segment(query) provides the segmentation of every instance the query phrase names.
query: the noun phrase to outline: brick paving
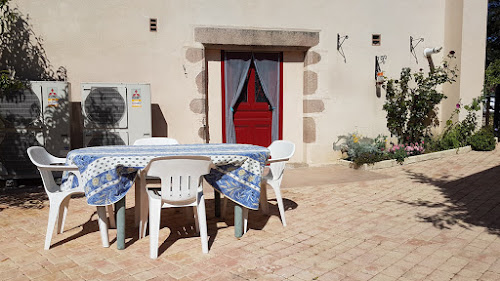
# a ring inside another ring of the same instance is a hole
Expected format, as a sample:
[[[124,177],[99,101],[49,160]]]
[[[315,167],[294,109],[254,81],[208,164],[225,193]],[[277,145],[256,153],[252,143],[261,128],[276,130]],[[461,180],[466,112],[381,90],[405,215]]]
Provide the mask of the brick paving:
[[[272,190],[268,191],[270,202],[270,217],[258,211],[250,211],[249,232],[240,239],[235,239],[232,212],[224,219],[214,218],[213,195],[210,186],[206,186],[210,254],[201,254],[200,238],[193,233],[194,221],[187,221],[183,209],[163,209],[159,259],[149,259],[149,237],[137,241],[137,229],[133,225],[133,191],[127,199],[127,229],[126,250],[116,250],[116,230],[110,229],[111,248],[102,248],[97,223],[96,209],[85,204],[85,198],[72,198],[64,233],[53,236],[51,250],[43,250],[48,212],[48,203],[41,189],[30,189],[20,194],[13,191],[0,193],[0,280],[285,280],[500,280],[500,148],[492,152],[474,152],[408,165],[373,171],[359,171],[336,165],[316,168],[300,168],[287,170],[282,190],[285,202],[288,227],[282,228]]]

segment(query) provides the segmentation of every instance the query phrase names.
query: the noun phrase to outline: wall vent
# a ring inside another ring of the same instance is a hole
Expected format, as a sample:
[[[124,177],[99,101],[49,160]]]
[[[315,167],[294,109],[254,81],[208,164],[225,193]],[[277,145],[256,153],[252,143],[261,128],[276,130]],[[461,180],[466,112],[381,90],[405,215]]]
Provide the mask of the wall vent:
[[[156,32],[157,30],[157,19],[155,18],[150,18],[150,31],[152,32]]]
[[[372,34],[372,46],[380,46],[381,44],[381,35],[379,34]]]

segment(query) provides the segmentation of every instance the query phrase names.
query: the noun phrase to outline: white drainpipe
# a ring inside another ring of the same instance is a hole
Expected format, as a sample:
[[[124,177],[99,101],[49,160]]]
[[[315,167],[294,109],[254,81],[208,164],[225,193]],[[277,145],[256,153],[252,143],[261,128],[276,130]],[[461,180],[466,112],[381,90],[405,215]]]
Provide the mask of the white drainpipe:
[[[438,48],[428,48],[424,49],[424,55],[427,59],[429,63],[431,73],[432,72],[434,72],[435,68],[431,55],[434,54],[439,53],[442,49],[442,47]]]

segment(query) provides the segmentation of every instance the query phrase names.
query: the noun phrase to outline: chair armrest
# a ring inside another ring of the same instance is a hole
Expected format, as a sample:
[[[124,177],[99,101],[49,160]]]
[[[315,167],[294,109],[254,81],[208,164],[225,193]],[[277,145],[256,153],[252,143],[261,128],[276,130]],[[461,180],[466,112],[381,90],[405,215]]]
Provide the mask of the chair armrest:
[[[273,163],[287,161],[291,158],[277,158],[275,159],[269,159],[264,163],[267,165]]]
[[[54,157],[53,160],[55,160],[51,163],[54,164],[65,164],[66,162],[66,158]]]
[[[79,171],[77,166],[73,165],[38,165],[37,168],[42,170],[55,171]]]

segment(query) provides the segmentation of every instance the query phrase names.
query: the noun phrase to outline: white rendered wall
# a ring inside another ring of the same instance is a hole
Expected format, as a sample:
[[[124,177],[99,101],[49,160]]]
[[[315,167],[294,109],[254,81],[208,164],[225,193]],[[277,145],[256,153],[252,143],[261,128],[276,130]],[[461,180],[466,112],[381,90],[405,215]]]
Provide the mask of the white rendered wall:
[[[338,136],[355,131],[373,137],[380,133],[387,134],[385,112],[381,109],[385,99],[385,91],[380,98],[375,95],[375,56],[387,55],[387,60],[381,66],[386,76],[397,79],[402,67],[430,69],[422,53],[424,48],[446,46],[461,51],[462,74],[467,78],[461,81],[458,95],[464,101],[471,99],[482,86],[486,13],[486,0],[464,0],[463,17],[463,27],[456,27],[463,40],[454,39],[454,26],[445,25],[447,0],[311,1],[287,0],[267,1],[263,0],[243,1],[220,0],[162,1],[148,1],[48,0],[44,1],[14,0],[21,13],[28,16],[35,34],[43,39],[43,47],[53,67],[64,66],[68,72],[68,79],[72,86],[72,101],[80,101],[80,82],[138,82],[151,84],[152,102],[158,104],[168,124],[168,135],[177,139],[182,143],[204,143],[198,131],[203,124],[203,115],[189,110],[192,100],[202,98],[194,79],[205,66],[204,60],[192,62],[185,57],[190,48],[203,49],[202,45],[194,41],[194,27],[207,26],[307,30],[319,30],[320,43],[309,50],[322,56],[318,63],[305,66],[303,62],[285,61],[294,56],[300,56],[300,52],[284,52],[284,137],[293,140],[297,145],[297,155],[294,161],[312,164],[332,163],[338,155],[332,151],[332,144]],[[220,70],[220,61],[213,59],[215,54],[207,50],[206,57],[208,64],[209,120],[211,142],[221,141],[221,128],[217,127],[220,116]],[[316,126],[315,141],[311,143],[302,143],[302,117],[313,117]],[[314,94],[303,96],[303,70],[317,72],[317,88]],[[324,104],[323,112],[303,113],[302,100],[322,100]],[[416,48],[419,64],[409,51],[409,36],[425,39]],[[346,63],[337,51],[337,34],[350,36],[343,44]],[[158,32],[149,32],[149,18],[158,18]],[[381,46],[371,46],[371,34],[381,34]],[[435,55],[434,63],[439,63],[446,52]],[[445,34],[452,36],[445,41]]]
[[[462,49],[460,94],[461,100],[463,104],[469,104],[472,99],[481,95],[483,88],[485,61],[484,51],[486,46],[487,5],[487,1],[468,0],[464,0],[462,35]],[[460,113],[460,119],[463,119],[467,113],[464,109]],[[482,117],[482,111],[478,112]],[[477,120],[483,120],[480,116]]]

